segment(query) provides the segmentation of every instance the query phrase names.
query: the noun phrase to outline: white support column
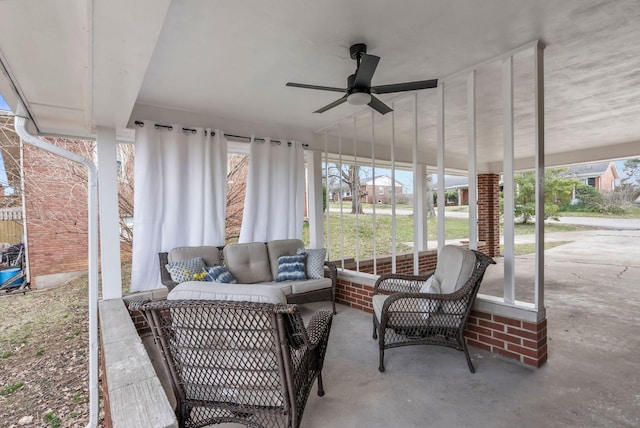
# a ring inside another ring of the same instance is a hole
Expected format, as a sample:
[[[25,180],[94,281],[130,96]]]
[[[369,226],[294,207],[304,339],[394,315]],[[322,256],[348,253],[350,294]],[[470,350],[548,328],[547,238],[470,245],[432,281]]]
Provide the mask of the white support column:
[[[396,273],[396,245],[397,247],[396,238],[396,192],[395,169],[395,103],[392,103],[391,122],[391,158],[391,198],[392,196],[391,206],[392,220],[391,218],[392,236],[391,235],[392,242],[392,273]]]
[[[330,199],[329,178],[329,169],[327,141],[327,133],[325,130],[324,135],[324,151],[325,173],[326,199],[326,214],[325,212],[326,229],[325,240],[326,238],[325,247],[327,250],[327,260],[332,260],[331,247],[331,241],[330,236],[331,232],[330,223]]]
[[[353,141],[354,169],[357,173],[358,177],[353,176],[353,180],[358,182],[358,186],[354,186],[354,190],[352,196],[352,201],[355,201],[355,207],[361,207],[359,181],[359,170],[357,154],[357,147],[358,143],[357,134],[357,120],[355,114],[353,117]],[[356,238],[356,252],[355,257],[356,267],[356,271],[360,273],[360,244],[359,221],[359,210],[356,208],[355,216]]]
[[[542,43],[538,42],[535,48],[534,55],[535,89],[535,135],[536,139],[535,144],[536,179],[536,221],[535,230],[536,234],[535,271],[535,276],[534,281],[535,289],[534,302],[536,309],[540,310],[544,308],[544,197],[544,181],[545,175],[544,171],[545,167],[544,150],[545,145],[544,122],[544,65],[543,60],[545,47]]]
[[[311,248],[322,248],[324,245],[323,208],[322,174],[322,161],[321,163],[322,152],[310,151],[306,151],[308,178],[308,207],[310,244]]]
[[[376,234],[377,226],[377,215],[376,210],[378,194],[376,184],[376,170],[375,147],[375,118],[373,110],[371,112],[371,149],[372,171],[372,208],[373,212],[372,216],[373,238],[373,274],[377,275],[377,238]]]
[[[427,204],[426,193],[426,182],[427,170],[425,165],[421,164],[417,164],[415,169],[416,171],[414,175],[414,216],[417,220],[416,229],[414,232],[415,248],[419,251],[427,250],[427,236],[428,228],[426,202]]]
[[[438,112],[437,121],[437,164],[438,178],[437,182],[438,186],[437,193],[437,214],[438,236],[438,251],[445,245],[445,207],[446,203],[445,196],[445,159],[444,155],[445,143],[444,139],[445,135],[444,125],[445,123],[445,115],[444,106],[445,102],[444,93],[445,91],[444,82],[439,81],[437,92]]]
[[[503,129],[504,165],[503,184],[504,206],[504,300],[508,303],[515,303],[514,233],[514,149],[513,145],[514,141],[513,114],[513,57],[511,56],[503,61]]]
[[[102,285],[102,295],[105,300],[122,297],[122,284],[121,269],[118,191],[118,178],[116,132],[114,128],[97,127],[98,176],[100,185],[99,196],[99,214],[100,246]]]
[[[424,165],[418,165],[417,159],[418,155],[418,101],[417,94],[413,94],[413,120],[414,124],[413,131],[414,136],[413,147],[413,194],[414,222],[413,271],[415,275],[419,274],[419,251],[426,249],[425,199],[426,175]]]
[[[342,138],[340,125],[338,125],[338,135],[339,157],[339,178],[338,182],[339,188],[338,193],[339,191],[340,215],[340,238],[341,236],[340,249],[341,268],[344,272],[345,267],[344,258],[344,217],[342,187],[342,170],[343,166],[342,161]]]
[[[469,248],[473,250],[477,250],[478,244],[477,201],[477,170],[476,165],[477,161],[476,146],[476,111],[475,70],[471,70],[467,78],[467,111],[468,133],[468,196],[469,218]]]

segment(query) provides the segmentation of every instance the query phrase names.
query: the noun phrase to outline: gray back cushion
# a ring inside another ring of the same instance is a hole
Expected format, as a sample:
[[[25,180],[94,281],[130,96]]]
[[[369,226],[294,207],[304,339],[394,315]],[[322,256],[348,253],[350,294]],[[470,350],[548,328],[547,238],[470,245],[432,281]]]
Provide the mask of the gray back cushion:
[[[476,257],[473,252],[465,248],[449,245],[443,247],[438,256],[437,264],[435,272],[433,276],[433,280],[440,289],[442,294],[449,294],[455,292],[464,285],[471,276],[476,266]]]
[[[304,248],[304,244],[302,240],[296,239],[286,239],[282,240],[274,240],[267,243],[268,254],[271,268],[271,273],[273,278],[276,278],[278,274],[278,258],[281,256],[285,256],[296,255],[299,248]]]
[[[214,246],[197,246],[193,247],[176,247],[169,252],[168,259],[169,263],[188,260],[197,257],[202,257],[205,266],[210,266],[221,265],[221,254],[219,249]]]
[[[271,282],[273,278],[271,271],[266,244],[257,242],[255,243],[231,244],[224,247],[223,252],[225,261],[225,265],[228,270],[236,279],[239,284],[249,284],[263,282]]]

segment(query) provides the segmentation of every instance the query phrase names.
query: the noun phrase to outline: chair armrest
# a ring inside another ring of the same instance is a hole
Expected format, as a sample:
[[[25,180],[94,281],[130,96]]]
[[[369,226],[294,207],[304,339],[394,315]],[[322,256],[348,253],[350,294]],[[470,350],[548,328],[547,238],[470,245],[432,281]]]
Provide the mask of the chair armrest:
[[[325,278],[329,278],[332,280],[332,284],[333,288],[335,288],[337,284],[337,268],[336,266],[333,262],[325,261],[324,266],[324,276]]]
[[[418,293],[424,283],[433,275],[433,271],[423,275],[390,274],[381,275],[376,282],[374,286],[374,294],[409,293]]]
[[[331,311],[316,311],[313,315],[306,329],[310,344],[313,347],[326,340],[328,336],[332,321],[333,315]]]
[[[166,264],[168,264],[168,252],[162,252],[158,253],[159,259],[161,279],[162,284],[166,286],[170,291],[179,284],[172,280],[170,274],[166,268]]]

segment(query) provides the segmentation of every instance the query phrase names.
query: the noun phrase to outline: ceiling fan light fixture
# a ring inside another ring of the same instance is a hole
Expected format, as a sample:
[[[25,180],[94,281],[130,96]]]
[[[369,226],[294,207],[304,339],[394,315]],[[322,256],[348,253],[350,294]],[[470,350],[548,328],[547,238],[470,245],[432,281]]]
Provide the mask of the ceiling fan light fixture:
[[[347,100],[349,104],[356,105],[364,105],[368,104],[371,100],[371,96],[369,93],[363,92],[356,92],[348,95]]]

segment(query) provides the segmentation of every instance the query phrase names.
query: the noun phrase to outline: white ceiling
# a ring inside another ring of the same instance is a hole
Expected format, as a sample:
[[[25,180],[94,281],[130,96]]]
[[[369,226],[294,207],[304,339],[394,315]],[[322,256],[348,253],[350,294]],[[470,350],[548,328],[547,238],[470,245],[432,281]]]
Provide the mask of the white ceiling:
[[[545,43],[546,151],[549,165],[640,155],[640,2],[636,0],[448,0],[385,1],[379,0],[273,0],[267,1],[211,0],[49,0],[0,0],[0,58],[7,74],[0,73],[0,91],[14,107],[19,92],[42,133],[93,136],[97,126],[124,128],[140,118],[193,126],[218,127],[228,132],[304,140],[316,148],[324,148],[324,138],[312,133],[347,119],[342,127],[344,153],[352,152],[353,115],[357,116],[357,137],[368,142],[358,148],[358,155],[370,155],[370,113],[357,115],[363,108],[344,104],[320,115],[311,112],[338,98],[340,94],[285,87],[286,81],[343,87],[356,66],[347,53],[349,45],[363,41],[381,60],[373,80],[374,85],[444,77],[537,39]],[[478,158],[483,170],[501,170],[502,147],[500,63],[493,63],[478,69]],[[516,157],[521,167],[530,166],[533,153],[533,71],[529,55],[515,57]],[[446,80],[447,167],[462,168],[466,163],[466,90],[463,78]],[[433,164],[435,160],[435,89],[418,93],[420,161]],[[410,98],[396,104],[396,139],[399,160],[410,162],[412,136]],[[390,115],[376,115],[376,157],[389,157]],[[335,148],[335,128],[329,128],[329,146]],[[391,102],[395,95],[382,95],[381,100]]]

